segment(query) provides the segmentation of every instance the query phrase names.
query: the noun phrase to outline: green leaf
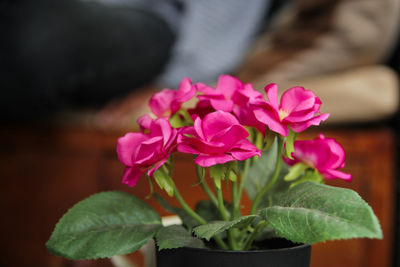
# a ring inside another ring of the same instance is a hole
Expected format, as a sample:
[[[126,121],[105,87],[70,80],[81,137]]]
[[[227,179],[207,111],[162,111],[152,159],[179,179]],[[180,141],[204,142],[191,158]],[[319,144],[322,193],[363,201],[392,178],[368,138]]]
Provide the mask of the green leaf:
[[[213,236],[229,229],[233,227],[238,228],[246,227],[248,225],[258,216],[254,215],[250,215],[248,216],[244,216],[239,218],[232,221],[216,221],[203,225],[194,228],[193,231],[197,237],[204,238],[207,240],[210,240],[212,236]]]
[[[292,153],[295,149],[294,148],[294,143],[296,136],[296,132],[294,132],[291,128],[289,131],[288,137],[286,139],[285,152],[285,156],[293,160]]]
[[[153,194],[155,195],[153,195],[156,201],[167,211],[175,214],[179,216],[181,219],[184,225],[191,228],[198,225],[198,223],[182,209],[174,206],[169,203],[163,197],[156,193]]]
[[[308,168],[309,168],[309,166],[301,162],[298,163],[289,168],[289,172],[285,175],[284,180],[287,181],[292,181],[296,179],[301,175],[302,175],[304,171]]]
[[[172,197],[174,194],[173,183],[170,176],[161,168],[154,172],[153,177],[154,177],[156,182],[159,186],[160,188],[165,190],[170,197]]]
[[[96,194],[78,203],[74,206],[61,218],[46,245],[49,252],[70,259],[92,259],[101,258],[130,253],[138,249],[150,239],[152,238],[161,226],[161,220],[158,214],[149,206],[135,197],[123,192],[112,191]]]
[[[251,200],[254,200],[257,194],[269,180],[271,178],[274,171],[276,161],[277,145],[276,141],[273,146],[268,151],[264,151],[259,159],[250,167],[247,175],[247,179],[245,180],[244,185],[247,193]],[[290,185],[286,183],[282,183],[281,179],[288,171],[287,165],[282,162],[279,177],[275,188],[270,191],[285,189]]]
[[[159,250],[165,249],[169,249],[182,247],[186,247],[205,248],[203,241],[199,239],[194,237],[183,227],[179,225],[173,225],[161,228],[158,232],[156,236],[157,245]]]
[[[382,238],[382,232],[379,223],[370,206],[355,192],[349,189],[334,187],[312,182],[304,182],[289,189],[286,194],[281,194],[274,206],[263,209],[260,214],[277,233],[278,235],[294,242],[298,242],[311,244],[327,240],[357,238],[365,237],[370,238]]]

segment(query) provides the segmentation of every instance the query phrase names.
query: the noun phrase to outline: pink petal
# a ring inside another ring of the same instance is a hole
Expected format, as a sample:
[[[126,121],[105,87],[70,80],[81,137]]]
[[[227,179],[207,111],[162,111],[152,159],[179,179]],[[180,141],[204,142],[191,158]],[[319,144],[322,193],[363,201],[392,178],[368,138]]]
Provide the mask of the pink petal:
[[[184,78],[181,82],[175,95],[170,105],[171,113],[171,114],[175,114],[181,107],[182,103],[186,102],[194,97],[197,91],[195,87],[193,86],[192,85],[192,81],[188,78]]]
[[[196,157],[195,162],[196,164],[201,166],[204,167],[209,167],[218,164],[222,164],[231,161],[235,160],[231,155],[223,154],[219,155],[200,155]]]
[[[172,128],[168,120],[164,118],[160,118],[160,119],[155,120],[153,124],[151,125],[150,130],[150,135],[153,137],[158,136],[162,136],[163,138],[163,146],[164,144],[164,147],[171,137],[173,132],[172,129]]]
[[[317,140],[306,140],[302,141],[295,141],[294,146],[295,151],[291,154],[297,161],[301,161],[319,170],[323,169],[327,162],[330,158],[330,150],[329,146],[325,143]]]
[[[163,89],[163,90],[159,92],[154,94],[151,98],[149,102],[149,105],[153,113],[158,117],[167,117],[171,115],[171,104],[176,94],[176,90],[167,89]]]
[[[187,135],[194,136],[198,136],[198,135],[194,127],[192,126],[184,126],[186,127],[179,128],[179,135],[178,139]],[[201,121],[200,119],[200,123],[201,125]]]
[[[267,96],[269,103],[275,110],[279,110],[278,97],[278,87],[276,84],[272,83],[270,84],[268,84],[264,89],[267,95]]]
[[[239,90],[236,90],[234,93],[232,97],[232,101],[237,105],[245,105],[247,106],[249,101],[252,99],[263,99],[263,97],[261,93],[257,91],[255,91],[250,83],[246,84],[245,83],[244,87]]]
[[[219,154],[223,153],[229,149],[229,147],[227,148],[225,144],[222,142],[210,142],[206,140],[202,140],[197,138],[187,137],[183,139],[183,143],[188,145],[194,148],[204,154]]]
[[[245,160],[256,155],[261,156],[261,151],[254,146],[249,140],[245,139],[239,143],[234,146],[229,152],[235,159],[240,160]]]
[[[219,110],[223,111],[230,112],[233,110],[234,104],[232,100],[220,99],[210,99],[210,102],[212,106],[215,110]]]
[[[192,80],[191,82],[190,78],[184,78],[181,82],[178,88],[178,90],[175,98],[176,98],[178,102],[182,103],[187,101],[191,99],[196,93],[196,88],[192,86]]]
[[[318,138],[329,146],[331,153],[331,157],[329,161],[327,162],[326,167],[332,169],[343,168],[345,164],[344,164],[346,156],[345,155],[345,151],[344,149],[335,139],[331,138],[325,138],[321,133]]]
[[[200,138],[204,140],[206,139],[205,134],[204,134],[202,125],[203,123],[202,119],[199,117],[195,119],[194,123],[194,127],[195,131]]]
[[[144,141],[140,144],[133,157],[133,163],[136,164],[144,164],[149,165],[153,164],[156,159],[157,155],[161,154],[162,148],[162,143],[163,141],[161,136],[156,136]]]
[[[324,113],[309,120],[301,123],[295,123],[290,125],[292,130],[298,133],[303,131],[309,127],[313,125],[319,125],[321,122],[326,120],[329,116],[329,114],[328,113]]]
[[[270,130],[280,134],[281,135],[285,137],[288,136],[289,131],[287,126],[283,124],[275,118],[274,114],[273,114],[268,110],[255,109],[253,112],[256,119],[262,123],[268,126]]]
[[[122,182],[123,184],[127,184],[128,186],[132,187],[136,185],[141,175],[145,173],[145,171],[141,171],[139,168],[135,167],[127,167],[124,172]]]
[[[218,141],[224,144],[226,150],[236,143],[248,137],[249,133],[247,131],[243,126],[239,125],[232,125],[232,126],[214,135],[212,139],[211,139],[214,143],[214,141]]]
[[[216,89],[224,95],[226,99],[231,99],[234,92],[242,87],[243,85],[241,81],[235,77],[228,75],[220,75],[217,84]]]
[[[137,122],[140,127],[141,131],[147,130],[150,129],[151,123],[153,122],[153,118],[150,117],[150,115],[146,114],[137,119]]]
[[[252,157],[258,155],[258,153],[249,151],[233,151],[229,153],[237,160],[238,160],[242,161]]]
[[[239,91],[249,99],[255,99],[260,98],[258,99],[263,99],[263,94],[258,91],[254,90],[254,89],[251,83],[248,83],[244,85],[243,90],[241,90]]]
[[[161,160],[156,164],[155,164],[153,168],[149,169],[149,171],[147,173],[148,176],[153,177],[154,172],[160,168],[162,166],[163,166],[168,159],[168,157],[165,157],[165,158]]]
[[[132,166],[133,162],[132,164],[133,157],[135,153],[143,141],[147,140],[149,137],[142,133],[128,133],[124,136],[119,138],[117,142],[117,154],[119,159],[124,165],[128,166]]]
[[[253,127],[255,128],[264,135],[265,133],[266,125],[257,120],[253,112],[254,108],[248,105],[244,106],[236,106],[233,112],[238,119],[241,125],[246,126]]]
[[[310,90],[306,90],[302,87],[294,87],[284,92],[281,98],[281,109],[284,110],[288,111],[289,113],[294,112],[310,109],[312,109],[315,103],[316,99],[315,100],[316,97],[314,93]]]
[[[283,119],[283,121],[290,124],[293,123],[297,123],[306,121],[315,117],[315,111],[311,109],[303,111],[295,112],[290,113],[287,117]]]
[[[323,174],[324,178],[329,179],[341,179],[350,182],[352,179],[352,175],[347,173],[342,172],[337,170],[325,170]]]
[[[198,89],[196,90],[206,95],[221,95],[221,92],[215,91],[217,90],[203,83],[198,83],[193,86]]]
[[[202,127],[204,135],[207,140],[210,140],[213,136],[226,129],[232,126],[233,125],[239,125],[239,123],[237,119],[231,114],[227,112],[221,111],[216,111],[205,116],[202,123]]]
[[[171,135],[169,139],[164,145],[164,150],[168,150],[170,154],[171,153],[175,150],[176,150],[176,147],[178,135],[178,130],[176,129],[172,129],[172,131]]]
[[[201,152],[193,147],[187,144],[183,143],[179,143],[177,146],[177,150],[182,153],[193,154],[200,154]]]

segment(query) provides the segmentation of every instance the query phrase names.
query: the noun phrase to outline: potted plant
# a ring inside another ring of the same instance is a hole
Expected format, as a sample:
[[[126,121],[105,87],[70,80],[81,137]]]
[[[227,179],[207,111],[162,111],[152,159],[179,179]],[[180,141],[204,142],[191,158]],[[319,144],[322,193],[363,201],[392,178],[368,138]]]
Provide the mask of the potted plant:
[[[147,114],[138,119],[141,132],[131,132],[118,139],[117,152],[119,159],[126,167],[122,182],[133,187],[142,176],[148,175],[151,191],[154,183],[179,202],[180,207],[171,206],[167,200],[156,194],[153,195],[165,209],[178,215],[184,224],[162,227],[160,216],[149,206],[132,195],[115,191],[98,193],[76,204],[60,220],[46,245],[51,253],[71,259],[95,259],[131,253],[138,249],[151,239],[156,239],[158,266],[299,266],[309,266],[310,244],[337,239],[360,238],[382,238],[382,232],[378,221],[369,205],[353,190],[324,185],[325,179],[342,179],[350,182],[352,176],[339,170],[345,163],[345,153],[341,145],[331,138],[320,135],[312,140],[296,140],[296,134],[327,119],[329,115],[320,113],[321,100],[311,91],[297,86],[284,92],[279,102],[277,84],[270,84],[265,87],[266,98],[252,87],[229,75],[221,75],[215,88],[202,83],[193,84],[187,77],[180,84],[178,90],[165,89],[153,95],[149,102],[153,114]],[[199,186],[189,190],[204,190],[209,200],[201,200],[194,209],[186,203],[173,176],[174,157],[176,153],[193,154]],[[252,201],[249,214],[241,214],[241,203],[244,190]],[[191,108],[184,107],[192,98],[197,98],[197,104]],[[229,189],[231,196],[230,202],[226,196]]]

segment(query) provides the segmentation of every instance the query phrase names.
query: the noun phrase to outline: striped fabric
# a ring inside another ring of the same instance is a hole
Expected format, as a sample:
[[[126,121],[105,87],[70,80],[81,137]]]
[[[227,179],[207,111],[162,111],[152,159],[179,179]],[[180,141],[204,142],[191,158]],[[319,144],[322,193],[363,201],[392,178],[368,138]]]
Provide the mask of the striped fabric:
[[[228,73],[235,69],[241,62],[254,36],[261,25],[271,0],[253,0],[249,1],[237,0],[221,1],[223,0],[186,0],[184,3],[184,15],[182,19],[177,42],[174,49],[172,58],[167,66],[165,73],[159,79],[161,85],[175,88],[180,80],[185,77],[191,77],[194,82],[213,82],[221,73]]]

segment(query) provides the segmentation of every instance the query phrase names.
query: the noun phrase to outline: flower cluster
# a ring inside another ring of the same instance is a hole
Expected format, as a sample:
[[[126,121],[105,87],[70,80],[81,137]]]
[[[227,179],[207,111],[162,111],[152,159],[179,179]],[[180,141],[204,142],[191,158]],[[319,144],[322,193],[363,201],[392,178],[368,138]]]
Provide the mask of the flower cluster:
[[[284,160],[289,166],[301,162],[309,168],[317,171],[326,179],[340,178],[346,180],[351,180],[351,175],[336,170],[343,167],[345,157],[343,148],[333,139],[320,135],[317,139],[309,141],[294,141],[290,136],[303,131],[313,125],[318,125],[330,116],[320,112],[321,101],[313,92],[302,87],[293,87],[283,93],[279,102],[278,95],[278,88],[276,84],[270,84],[265,87],[266,99],[262,93],[254,90],[251,84],[246,84],[234,77],[227,75],[221,75],[215,88],[209,86],[202,83],[193,84],[189,78],[183,79],[177,90],[165,89],[153,95],[149,103],[153,115],[143,115],[138,121],[141,128],[141,133],[128,133],[118,140],[117,151],[120,160],[126,167],[123,179],[123,183],[134,186],[142,174],[147,173],[151,177],[159,168],[165,164],[172,153],[179,152],[197,155],[194,162],[201,167],[209,167],[234,161],[243,161],[255,156],[261,156],[262,150],[269,145],[267,136],[275,135],[286,140],[286,147],[293,147],[294,151],[288,150]],[[181,108],[183,104],[196,96],[198,101],[194,108],[190,109]],[[262,143],[257,142],[255,136],[261,136]]]

